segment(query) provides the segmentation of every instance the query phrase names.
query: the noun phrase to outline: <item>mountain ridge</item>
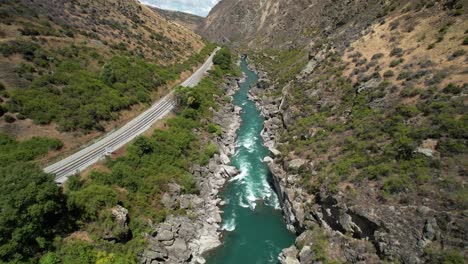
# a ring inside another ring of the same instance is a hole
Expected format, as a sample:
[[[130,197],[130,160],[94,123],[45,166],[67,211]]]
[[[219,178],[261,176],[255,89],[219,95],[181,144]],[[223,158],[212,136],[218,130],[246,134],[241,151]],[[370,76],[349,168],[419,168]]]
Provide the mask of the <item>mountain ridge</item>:
[[[153,6],[148,6],[157,13],[169,20],[180,24],[190,29],[195,32],[196,32],[199,26],[203,22],[204,18],[200,16],[184,12],[163,9]]]

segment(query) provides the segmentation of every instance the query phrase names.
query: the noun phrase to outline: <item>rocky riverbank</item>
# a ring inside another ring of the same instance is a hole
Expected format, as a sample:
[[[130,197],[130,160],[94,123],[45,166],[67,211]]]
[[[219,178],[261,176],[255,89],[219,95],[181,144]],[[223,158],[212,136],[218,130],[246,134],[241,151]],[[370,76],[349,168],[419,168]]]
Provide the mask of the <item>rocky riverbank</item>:
[[[375,194],[376,190],[371,187],[367,190],[369,199],[355,198],[351,199],[342,192],[331,193],[321,187],[314,195],[304,189],[299,172],[302,167],[311,172],[312,177],[317,176],[313,161],[299,158],[290,153],[286,154],[277,150],[278,145],[282,144],[279,140],[280,131],[294,124],[291,115],[291,106],[288,102],[288,84],[283,89],[282,97],[268,96],[275,88],[265,72],[257,70],[259,81],[256,87],[251,88],[250,99],[255,101],[265,119],[262,135],[266,146],[270,149],[271,157],[265,158],[273,175],[273,181],[280,200],[288,228],[295,231],[298,235],[295,244],[283,250],[279,257],[281,264],[301,264],[320,263],[329,256],[350,263],[378,263],[383,259],[405,263],[425,263],[425,248],[429,246],[437,247],[441,245],[463,245],[465,232],[467,225],[464,221],[465,213],[457,214],[431,207],[431,203],[428,199],[417,205],[397,205],[380,201]],[[314,65],[321,62],[319,56],[312,59]],[[328,248],[327,254],[323,251],[319,253],[324,247]]]
[[[190,171],[196,179],[200,191],[200,195],[189,195],[181,194],[180,186],[174,184],[170,185],[162,200],[165,207],[172,209],[180,209],[185,211],[185,215],[170,216],[155,228],[153,233],[146,236],[150,244],[141,256],[141,263],[146,264],[171,263],[195,263],[199,264],[206,263],[203,254],[221,245],[220,236],[220,224],[222,220],[220,207],[226,203],[218,197],[219,192],[225,185],[228,179],[235,176],[239,173],[235,167],[229,165],[229,157],[235,153],[236,132],[240,126],[241,121],[240,116],[241,109],[231,103],[221,103],[218,111],[214,112],[213,122],[222,128],[222,134],[212,140],[219,148],[219,154],[215,154],[206,166],[193,166]],[[239,86],[240,79],[231,77],[223,86],[226,96],[232,97]]]
[[[283,96],[276,98],[266,96],[268,91],[274,89],[266,73],[256,69],[259,79],[258,86],[251,88],[250,99],[254,101],[266,120],[261,135],[271,154],[271,158],[264,159],[268,164],[273,177],[273,182],[280,200],[285,219],[290,230],[298,234],[295,244],[288,248],[284,249],[278,258],[282,264],[301,264],[320,263],[315,261],[317,255],[312,251],[316,238],[316,232],[311,231],[315,228],[321,228],[326,232],[332,234],[334,242],[338,245],[348,244],[344,250],[348,260],[354,263],[363,261],[378,262],[378,258],[372,245],[368,241],[371,234],[382,226],[376,219],[365,214],[362,210],[358,212],[346,206],[339,198],[322,193],[317,195],[308,194],[302,187],[298,173],[298,169],[305,166],[311,169],[314,175],[313,163],[304,159],[292,159],[288,157],[283,157],[281,152],[277,148],[279,141],[279,131],[290,123],[288,111],[287,92],[287,85],[283,90]],[[362,239],[349,239],[344,235],[347,231],[362,237]],[[408,252],[412,251],[408,247]]]

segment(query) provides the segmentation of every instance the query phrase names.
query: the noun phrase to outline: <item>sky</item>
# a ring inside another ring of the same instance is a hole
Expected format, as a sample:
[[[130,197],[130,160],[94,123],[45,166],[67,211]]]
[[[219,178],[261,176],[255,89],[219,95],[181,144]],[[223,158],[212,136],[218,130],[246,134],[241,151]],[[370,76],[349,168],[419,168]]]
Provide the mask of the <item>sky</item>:
[[[180,11],[197,15],[205,17],[213,7],[220,0],[139,0],[144,4],[153,6],[164,9]]]

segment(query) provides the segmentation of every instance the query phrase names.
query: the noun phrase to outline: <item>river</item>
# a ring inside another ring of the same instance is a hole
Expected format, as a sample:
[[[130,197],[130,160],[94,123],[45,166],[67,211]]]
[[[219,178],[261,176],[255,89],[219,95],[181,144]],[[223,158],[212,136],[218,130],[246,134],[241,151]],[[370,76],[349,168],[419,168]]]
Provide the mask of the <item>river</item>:
[[[260,135],[264,121],[254,103],[248,99],[249,87],[257,82],[257,75],[247,67],[247,63],[244,58],[241,62],[241,69],[248,77],[234,96],[234,104],[242,108],[242,125],[238,131],[237,148],[236,155],[231,158],[232,165],[238,168],[241,173],[230,181],[221,195],[228,204],[221,209],[224,211],[222,227],[224,231],[223,245],[210,254],[207,258],[207,264],[251,264],[278,263],[278,255],[282,249],[294,243],[295,235],[286,229],[286,224],[283,219],[277,195],[270,184],[271,176],[268,167],[262,161],[269,153],[268,149],[264,146]]]

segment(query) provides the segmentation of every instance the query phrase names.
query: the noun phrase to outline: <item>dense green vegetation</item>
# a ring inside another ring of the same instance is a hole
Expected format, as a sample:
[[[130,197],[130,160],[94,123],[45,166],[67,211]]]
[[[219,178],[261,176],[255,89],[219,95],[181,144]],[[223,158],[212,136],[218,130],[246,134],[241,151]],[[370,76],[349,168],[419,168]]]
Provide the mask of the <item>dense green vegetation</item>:
[[[1,211],[0,226],[2,233],[0,244],[0,260],[6,262],[36,262],[41,253],[47,251],[40,260],[41,264],[60,263],[137,263],[137,255],[145,246],[144,232],[151,232],[151,223],[159,223],[169,214],[182,214],[184,210],[164,208],[161,203],[161,197],[170,182],[181,185],[183,193],[194,193],[198,191],[193,176],[188,172],[193,164],[207,164],[208,160],[219,150],[209,139],[219,134],[219,128],[211,122],[213,108],[217,110],[219,99],[223,97],[221,90],[217,88],[224,75],[236,73],[232,67],[231,54],[225,48],[216,57],[215,67],[210,76],[206,78],[195,88],[178,88],[176,93],[180,103],[178,116],[167,121],[167,128],[155,130],[151,137],[141,136],[128,146],[125,156],[107,160],[108,170],[92,171],[87,178],[72,177],[66,184],[64,193],[53,181],[52,176],[43,173],[39,168],[27,163],[8,163],[23,158],[26,162],[61,146],[61,142],[39,138],[19,143],[5,135],[1,137],[2,152],[0,158],[1,164],[8,164],[0,169],[0,179],[9,191],[1,193],[0,202],[3,208],[9,209]],[[112,216],[111,209],[119,204],[129,210],[129,219],[128,228],[121,227]],[[106,82],[117,84],[127,76],[125,72],[114,77],[110,74],[104,74]],[[136,61],[119,58],[115,64],[109,64],[109,72],[117,72],[119,64],[136,63]],[[73,230],[78,230],[82,233],[68,234]],[[18,201],[24,201],[18,208]],[[17,246],[21,245],[22,249],[18,251]]]
[[[145,246],[144,232],[151,232],[151,223],[157,223],[163,220],[167,214],[185,213],[180,209],[172,210],[163,207],[160,201],[162,194],[169,183],[178,183],[184,193],[197,193],[195,180],[188,170],[194,164],[205,164],[218,151],[216,145],[210,142],[210,138],[220,134],[219,127],[211,123],[212,109],[216,109],[223,92],[217,88],[225,74],[234,74],[230,52],[224,48],[216,57],[215,68],[196,88],[179,88],[176,93],[180,101],[179,115],[167,121],[167,128],[156,130],[151,137],[139,137],[128,147],[125,156],[107,162],[108,170],[91,172],[87,178],[72,177],[63,189],[55,184],[52,176],[46,174],[31,162],[53,150],[63,147],[60,141],[43,138],[34,138],[20,143],[6,135],[0,133],[0,178],[2,189],[0,193],[0,227],[2,231],[0,242],[0,262],[27,263],[36,263],[41,255],[40,263],[137,263],[137,255]],[[125,86],[130,82],[143,91],[151,89],[150,83],[165,80],[156,78],[155,72],[164,72],[164,70],[134,58],[116,57],[105,65],[99,75],[94,75],[81,69],[78,64],[69,62],[59,65],[57,73],[44,79],[49,84],[67,83],[69,90],[74,92],[71,98],[101,89],[106,104],[112,99],[122,103],[122,98],[115,94],[117,89],[126,90]],[[130,221],[127,229],[116,223],[110,210],[120,204],[129,210]],[[46,99],[38,93],[29,99],[37,99],[43,103],[52,102],[61,107],[60,99],[66,100],[63,94],[51,92]],[[212,51],[212,44],[190,64],[195,65]],[[44,87],[40,81],[35,81],[33,85],[39,89],[52,90]],[[82,232],[69,235],[73,230]],[[201,132],[198,137],[194,130]],[[27,96],[26,90],[21,96]],[[14,98],[20,98],[19,92]],[[96,90],[86,91],[91,87]],[[135,94],[129,93],[129,98]]]
[[[178,116],[167,121],[167,128],[157,129],[151,137],[140,136],[128,146],[125,156],[107,160],[108,171],[92,171],[87,178],[72,177],[66,184],[67,209],[72,220],[70,224],[77,227],[87,238],[56,239],[52,250],[41,258],[41,263],[137,263],[137,255],[145,246],[144,232],[151,232],[150,219],[153,224],[162,221],[169,214],[181,214],[185,212],[177,208],[173,210],[164,207],[161,203],[161,198],[169,183],[176,183],[180,185],[183,193],[198,193],[194,177],[188,171],[193,164],[205,164],[217,151],[216,145],[210,143],[210,138],[217,135],[219,128],[211,123],[212,110],[218,107],[217,103],[223,95],[218,86],[224,75],[233,73],[230,51],[224,50],[216,56],[215,69],[195,88],[178,88],[176,94],[179,99]],[[130,211],[128,229],[120,227],[112,217],[110,210],[117,205],[121,205]],[[107,239],[110,235],[112,240]]]
[[[33,138],[27,141],[19,142],[4,134],[0,134],[0,208],[3,208],[0,212],[0,262],[26,261],[39,252],[50,247],[53,237],[65,227],[59,225],[62,218],[65,214],[66,210],[65,198],[51,176],[46,174],[38,167],[31,163],[32,160],[47,154],[49,150],[57,150],[63,145],[60,141],[43,138]]]
[[[0,167],[5,167],[10,165],[16,162],[26,162],[31,161],[37,158],[46,154],[51,150],[58,150],[64,145],[59,140],[37,137],[35,137],[29,140],[18,142],[9,136],[5,134],[0,133]]]
[[[63,56],[50,65],[46,58],[52,56],[32,43],[25,42],[3,43],[0,49],[5,57],[16,53],[21,53],[25,59],[33,63],[24,65],[27,69],[24,74],[35,72],[42,67],[54,69],[53,73],[45,74],[35,78],[28,89],[19,89],[14,91],[7,103],[9,112],[18,112],[26,117],[33,119],[37,124],[47,124],[51,122],[57,122],[62,131],[77,131],[104,130],[102,122],[116,119],[120,110],[129,109],[132,105],[151,102],[151,95],[168,82],[177,79],[181,71],[190,69],[203,61],[214,48],[213,44],[208,44],[201,53],[194,56],[182,64],[169,67],[164,67],[148,62],[142,58],[121,56],[115,56],[103,65],[99,72],[94,72],[82,64],[83,54],[95,54],[93,50],[75,47],[58,51]]]

